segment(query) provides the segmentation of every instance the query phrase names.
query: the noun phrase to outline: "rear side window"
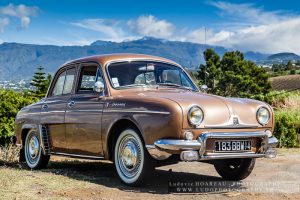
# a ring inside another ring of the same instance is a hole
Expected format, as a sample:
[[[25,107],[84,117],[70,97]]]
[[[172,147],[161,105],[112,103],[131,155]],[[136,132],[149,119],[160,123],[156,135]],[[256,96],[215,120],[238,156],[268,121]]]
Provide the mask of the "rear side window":
[[[68,69],[66,73],[66,76],[64,85],[63,94],[70,94],[72,92],[73,84],[74,86],[75,75],[76,71],[75,68],[71,68],[73,69]]]
[[[65,71],[61,73],[57,79],[57,80],[54,87],[52,91],[52,96],[57,96],[62,94],[64,86],[66,72]]]
[[[72,92],[73,87],[75,79],[76,74],[76,70],[75,67],[74,67],[63,71],[59,74],[57,79],[56,80],[55,84],[51,93],[51,96],[55,96],[71,94]]]

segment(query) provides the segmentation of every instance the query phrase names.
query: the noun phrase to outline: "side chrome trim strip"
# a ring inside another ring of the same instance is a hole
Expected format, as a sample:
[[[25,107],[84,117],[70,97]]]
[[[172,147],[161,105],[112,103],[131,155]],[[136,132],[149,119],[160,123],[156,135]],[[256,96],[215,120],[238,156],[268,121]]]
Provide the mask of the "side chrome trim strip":
[[[54,111],[41,111],[41,113],[65,113],[65,110],[61,111],[62,110],[56,110]]]
[[[90,159],[103,160],[104,158],[105,157],[97,156],[92,156],[82,155],[76,154],[72,154],[57,152],[51,152],[51,155],[64,156],[78,158],[86,159]]]
[[[66,110],[67,113],[78,112],[89,112],[102,113],[102,110],[94,109],[81,110],[77,110],[73,109],[75,110]]]
[[[168,115],[171,113],[169,112],[160,111],[144,110],[104,110],[103,113],[133,113],[148,114],[157,114]]]

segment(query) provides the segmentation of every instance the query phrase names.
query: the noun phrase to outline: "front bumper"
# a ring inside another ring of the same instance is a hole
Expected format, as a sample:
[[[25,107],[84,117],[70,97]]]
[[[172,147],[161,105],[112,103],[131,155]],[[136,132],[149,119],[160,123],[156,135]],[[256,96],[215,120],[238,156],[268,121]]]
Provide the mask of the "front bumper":
[[[228,133],[218,133],[206,132],[201,134],[198,140],[185,140],[167,139],[163,139],[155,141],[154,145],[148,145],[146,146],[149,152],[155,159],[159,160],[163,160],[167,158],[175,152],[181,154],[181,159],[186,161],[199,160],[225,159],[236,158],[259,158],[261,157],[272,158],[276,157],[276,152],[273,148],[277,146],[278,140],[274,137],[270,137],[264,132],[250,132]],[[252,151],[247,152],[221,153],[211,151],[207,153],[207,146],[209,139],[252,139],[254,138],[260,140],[260,147],[256,152]]]

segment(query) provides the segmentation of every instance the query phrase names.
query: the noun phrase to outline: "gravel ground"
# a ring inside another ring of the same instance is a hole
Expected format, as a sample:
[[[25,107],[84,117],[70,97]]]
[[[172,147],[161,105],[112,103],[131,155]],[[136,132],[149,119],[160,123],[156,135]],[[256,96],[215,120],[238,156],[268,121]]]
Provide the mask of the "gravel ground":
[[[52,158],[48,169],[37,171],[31,171],[20,164],[0,167],[0,199],[107,199],[150,199],[154,200],[161,199],[175,200],[180,199],[269,199],[275,200],[288,199],[300,199],[300,149],[281,149],[277,158],[273,159],[257,159],[256,166],[252,174],[245,180],[241,182],[224,182],[215,171],[212,165],[204,163],[181,163],[157,168],[145,186],[139,188],[129,187],[122,184],[115,173],[113,164],[109,162],[98,162],[67,160],[55,157]],[[169,193],[168,189],[169,179],[174,183],[191,183],[195,184],[199,190],[195,193]],[[201,189],[210,188],[211,183],[224,191],[218,191],[206,190],[206,193],[198,191]],[[224,190],[224,185],[226,185],[227,190]]]

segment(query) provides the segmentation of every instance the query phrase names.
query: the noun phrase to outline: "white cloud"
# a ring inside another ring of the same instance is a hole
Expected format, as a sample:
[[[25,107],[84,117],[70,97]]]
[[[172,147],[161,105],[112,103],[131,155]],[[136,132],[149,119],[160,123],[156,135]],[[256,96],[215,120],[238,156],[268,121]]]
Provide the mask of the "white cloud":
[[[127,39],[124,29],[122,27],[122,21],[113,20],[107,19],[84,19],[76,22],[72,22],[71,25],[75,26],[94,31],[101,33],[105,39],[105,40],[120,41]]]
[[[25,16],[21,18],[21,27],[25,28],[29,28],[28,27],[30,23],[30,18],[26,16]]]
[[[9,5],[2,7],[0,7],[0,15],[11,17],[15,17],[20,19],[21,24],[21,28],[26,28],[29,26],[31,19],[30,21],[30,17],[35,16],[39,13],[39,8],[34,6],[32,7],[21,4],[19,5],[9,4]]]
[[[224,27],[219,31],[215,31],[214,34],[209,37],[208,43],[216,45],[219,45],[241,50],[248,51],[248,50],[269,53],[273,53],[285,51],[291,51],[300,54],[300,46],[297,44],[300,39],[300,16],[282,11],[265,11],[260,7],[256,7],[252,4],[235,4],[226,2],[222,2],[209,2],[209,4],[214,6],[221,10],[221,14],[224,18],[229,17],[229,19],[233,24],[237,22],[243,25],[235,25],[232,29]]]
[[[173,36],[173,31],[175,30],[175,26],[171,23],[165,20],[159,20],[153,16],[151,15],[147,15],[149,16],[141,16],[137,19],[128,21],[127,25],[134,31],[138,34],[144,36],[148,36],[166,39],[168,39]]]
[[[237,21],[242,22],[245,24],[268,24],[273,22],[277,22],[279,20],[283,20],[289,17],[289,13],[282,11],[267,11],[263,10],[263,7],[257,7],[253,4],[246,3],[242,4],[236,4],[227,2],[219,1],[209,1],[208,4],[213,6],[223,11],[220,15],[226,17],[230,17],[232,21]]]
[[[1,33],[4,32],[5,27],[8,25],[9,25],[10,22],[8,18],[0,18],[0,31]]]
[[[257,7],[253,4],[236,4],[218,1],[220,2],[209,2],[209,4],[219,9],[219,13],[224,22],[221,26],[210,28],[205,29],[204,27],[190,29],[187,27],[177,27],[169,21],[163,19],[159,19],[152,15],[146,15],[126,21],[102,19],[86,19],[71,23],[73,25],[98,32],[103,34],[102,40],[121,41],[128,39],[135,39],[139,37],[148,36],[171,40],[175,40],[199,43],[206,43],[212,45],[223,46],[234,49],[245,51],[257,51],[267,53],[274,53],[288,51],[300,54],[300,25],[300,15],[295,14],[284,11],[266,11],[261,7]],[[85,38],[80,39],[84,42]]]
[[[269,53],[274,53],[278,52],[287,51],[294,52],[300,54],[300,47],[298,43],[300,40],[300,17],[296,18],[287,20],[275,23],[266,25],[253,26],[248,28],[244,28],[236,31],[233,35],[225,40],[219,41],[219,44],[225,46],[243,50],[248,50],[264,52]]]

